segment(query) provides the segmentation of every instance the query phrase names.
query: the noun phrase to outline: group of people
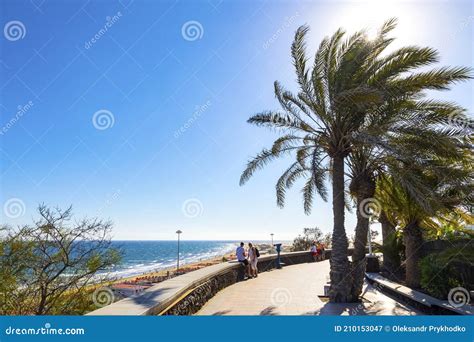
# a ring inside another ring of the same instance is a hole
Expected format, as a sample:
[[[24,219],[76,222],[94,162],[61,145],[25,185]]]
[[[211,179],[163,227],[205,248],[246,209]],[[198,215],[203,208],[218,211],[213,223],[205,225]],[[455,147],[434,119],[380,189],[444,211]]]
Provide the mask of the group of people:
[[[260,254],[257,248],[252,243],[248,242],[248,249],[246,250],[242,241],[239,247],[237,247],[236,252],[237,259],[245,268],[248,278],[258,277],[258,270],[257,265]]]
[[[243,265],[246,274],[248,278],[258,277],[258,269],[257,265],[260,254],[257,248],[252,243],[248,242],[248,247],[246,250],[244,242],[241,242],[239,246],[237,247],[236,252],[237,261]],[[324,244],[318,241],[313,241],[310,251],[314,261],[321,261],[325,259],[325,248]]]
[[[324,244],[323,244],[319,242],[313,241],[310,251],[313,258],[313,261],[321,261],[325,259],[325,249]]]

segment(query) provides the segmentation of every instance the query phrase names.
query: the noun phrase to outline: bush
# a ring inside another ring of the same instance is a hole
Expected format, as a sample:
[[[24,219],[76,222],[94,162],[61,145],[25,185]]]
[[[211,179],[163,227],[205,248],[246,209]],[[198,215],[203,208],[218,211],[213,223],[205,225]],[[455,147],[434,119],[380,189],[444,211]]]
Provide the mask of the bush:
[[[122,254],[120,250],[113,248],[110,236],[113,225],[109,222],[92,219],[75,220],[71,210],[50,209],[43,205],[38,208],[40,218],[30,226],[26,225],[17,228],[1,227],[0,246],[0,315],[51,315],[82,314],[95,308],[91,294],[96,284],[108,280],[107,273],[119,263]]]
[[[431,295],[441,299],[446,299],[450,290],[455,287],[463,287],[470,291],[474,289],[474,250],[467,248],[461,251],[457,248],[450,248],[440,253],[431,254],[422,259],[420,263],[421,273],[421,287]]]
[[[300,235],[294,239],[293,243],[291,247],[291,251],[305,251],[310,249],[313,243],[313,241],[319,241],[321,238],[323,234],[321,230],[320,229],[316,227],[317,228],[304,228],[303,232],[303,236]]]
[[[384,266],[388,267],[390,271],[397,270],[401,268],[401,264],[404,257],[405,245],[404,247],[402,235],[396,232],[388,236],[382,244],[374,243],[375,248],[375,252],[383,253],[384,257]]]

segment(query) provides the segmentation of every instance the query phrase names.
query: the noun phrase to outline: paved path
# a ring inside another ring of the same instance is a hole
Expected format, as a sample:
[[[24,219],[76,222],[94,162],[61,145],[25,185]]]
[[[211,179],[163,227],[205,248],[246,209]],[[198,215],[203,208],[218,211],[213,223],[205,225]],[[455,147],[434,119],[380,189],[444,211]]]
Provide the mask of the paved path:
[[[323,286],[327,281],[329,273],[329,261],[322,262],[287,266],[280,270],[275,270],[261,273],[258,278],[252,279],[232,285],[222,290],[215,296],[199,311],[196,315],[409,315],[420,314],[419,312],[400,303],[375,290],[371,285],[364,286],[363,303],[343,304],[324,303],[318,296],[323,294]]]

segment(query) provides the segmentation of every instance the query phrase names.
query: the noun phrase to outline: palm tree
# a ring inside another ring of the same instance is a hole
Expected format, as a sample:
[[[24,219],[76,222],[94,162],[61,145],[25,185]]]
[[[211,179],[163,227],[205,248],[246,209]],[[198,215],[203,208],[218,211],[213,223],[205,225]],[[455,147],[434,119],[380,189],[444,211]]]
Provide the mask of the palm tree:
[[[305,213],[310,214],[313,198],[317,192],[326,201],[327,195],[325,180],[330,172],[332,182],[333,228],[331,262],[331,286],[329,295],[332,302],[346,302],[354,300],[350,295],[350,267],[347,255],[348,243],[344,227],[345,207],[345,159],[351,151],[351,137],[364,121],[363,115],[369,108],[382,101],[382,94],[377,88],[367,86],[368,75],[359,72],[376,48],[382,48],[383,41],[369,44],[363,33],[359,32],[344,40],[344,31],[340,29],[330,38],[325,38],[321,43],[316,53],[312,67],[307,66],[305,39],[308,30],[308,26],[301,26],[296,32],[291,52],[296,72],[299,90],[297,95],[283,89],[279,83],[275,82],[275,95],[284,111],[268,111],[254,115],[247,121],[256,125],[282,129],[284,134],[276,140],[271,149],[265,149],[249,162],[241,177],[240,184],[244,184],[255,172],[272,160],[292,153],[296,159],[278,180],[276,187],[277,203],[281,208],[284,204],[285,193],[300,176],[306,178],[303,195]],[[392,23],[388,22],[382,29],[381,35],[385,35],[391,28]]]
[[[398,239],[396,225],[392,222],[396,222],[387,212],[387,211],[382,208],[379,214],[378,220],[381,225],[382,235],[382,243],[381,247],[383,258],[382,270],[389,275],[390,278],[394,279],[399,280],[399,272],[401,261],[399,253],[400,244],[400,240]]]
[[[285,199],[285,193],[299,177],[306,178],[303,195],[305,213],[310,214],[313,198],[317,192],[326,201],[325,180],[329,173],[332,183],[333,228],[331,262],[331,285],[329,295],[331,302],[350,302],[358,299],[351,294],[352,275],[347,255],[348,243],[344,225],[345,209],[345,160],[360,146],[379,146],[384,144],[373,132],[385,132],[392,124],[389,119],[395,120],[401,117],[388,117],[377,108],[391,109],[393,105],[400,106],[405,96],[430,88],[426,83],[442,89],[450,82],[465,78],[468,70],[464,68],[443,69],[406,76],[402,74],[411,67],[420,65],[420,54],[425,61],[436,60],[436,54],[433,50],[409,47],[383,57],[379,56],[393,40],[386,35],[396,26],[396,19],[390,19],[382,26],[376,39],[368,40],[362,31],[344,39],[345,33],[341,28],[330,38],[324,38],[316,53],[312,67],[308,67],[305,43],[308,26],[302,26],[297,30],[291,50],[299,88],[297,95],[285,90],[275,81],[275,95],[284,111],[267,111],[254,115],[247,122],[261,126],[281,129],[283,134],[274,143],[271,149],[265,149],[249,162],[241,177],[240,184],[247,182],[254,172],[276,158],[290,154],[296,159],[277,181],[277,204],[282,207]],[[402,123],[398,127],[398,131],[409,130]],[[376,191],[374,185],[372,190],[365,197]]]
[[[419,183],[407,174],[407,165],[422,164],[424,160],[433,156],[463,159],[462,151],[457,147],[462,144],[462,137],[467,133],[462,123],[467,121],[464,110],[453,103],[423,99],[424,91],[432,89],[447,90],[452,83],[471,78],[470,69],[461,67],[453,68],[443,68],[421,72],[415,72],[420,67],[425,67],[438,61],[438,54],[435,49],[415,47],[403,47],[385,56],[380,56],[393,39],[387,37],[387,33],[395,27],[395,21],[389,20],[382,28],[381,32],[374,42],[368,44],[374,47],[371,57],[358,72],[371,75],[367,80],[367,87],[379,89],[383,96],[383,103],[369,109],[364,115],[365,121],[353,135],[351,152],[349,156],[350,182],[349,190],[355,201],[357,208],[357,222],[355,233],[354,251],[352,257],[352,297],[357,298],[362,291],[365,268],[365,257],[369,225],[368,206],[376,207],[377,203],[373,199],[376,187],[377,178],[385,174],[390,174],[408,191],[418,199],[424,199],[416,194]],[[385,228],[388,224],[386,216],[381,215]],[[453,114],[459,116],[460,120],[453,120]]]
[[[405,248],[406,283],[409,287],[416,288],[420,287],[420,276],[419,263],[424,231],[439,231],[443,225],[450,223],[458,224],[460,219],[466,222],[472,222],[472,216],[463,206],[469,205],[474,200],[474,188],[472,166],[455,163],[446,166],[446,161],[435,160],[429,168],[412,169],[411,172],[415,173],[420,180],[427,185],[424,204],[390,178],[386,178],[381,182],[378,197],[384,208],[396,213],[397,224],[403,232]]]
[[[418,201],[421,206],[427,206],[427,200],[424,195],[430,191],[429,184],[425,184],[411,171],[415,167],[429,167],[427,161],[433,157],[442,158],[447,162],[452,163],[463,160],[465,155],[460,147],[463,130],[450,124],[448,113],[452,110],[459,110],[452,104],[431,101],[428,107],[423,103],[416,103],[419,115],[412,115],[413,105],[406,107],[406,103],[392,112],[390,120],[396,124],[387,128],[377,129],[371,133],[371,137],[367,140],[367,129],[360,144],[356,144],[349,157],[349,164],[351,181],[349,189],[355,200],[357,207],[357,222],[355,234],[354,250],[352,256],[352,296],[357,297],[361,294],[365,270],[365,257],[370,215],[378,216],[385,230],[390,229],[390,223],[386,212],[380,213],[381,208],[374,196],[376,189],[377,180],[386,177],[391,177],[397,184],[411,195],[413,199]],[[411,128],[408,132],[398,129],[401,124]],[[407,107],[410,117],[406,117]],[[389,235],[385,232],[384,240]],[[390,259],[386,264],[390,267]],[[370,213],[371,208],[374,212]]]

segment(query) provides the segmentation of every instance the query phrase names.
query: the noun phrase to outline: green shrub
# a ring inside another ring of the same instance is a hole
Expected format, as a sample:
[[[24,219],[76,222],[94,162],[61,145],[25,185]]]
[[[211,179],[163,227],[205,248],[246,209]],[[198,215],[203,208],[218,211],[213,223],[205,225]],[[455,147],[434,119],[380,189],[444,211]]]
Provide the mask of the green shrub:
[[[420,263],[421,273],[421,287],[431,295],[441,299],[446,299],[450,289],[461,286],[469,290],[474,290],[474,250],[467,248],[461,250],[458,248],[449,248],[442,252],[435,254],[431,254],[422,259]]]
[[[322,237],[323,235],[322,231],[318,228],[317,227],[315,228],[304,228],[303,232],[303,236],[300,235],[293,240],[293,243],[291,247],[291,251],[305,251],[310,249],[314,241],[318,242]]]
[[[392,270],[396,270],[400,269],[402,260],[404,259],[404,255],[405,247],[403,243],[402,235],[398,233],[395,233],[390,235],[384,240],[383,244],[374,243],[375,248],[375,252],[382,253],[384,254],[384,266],[388,266]]]

